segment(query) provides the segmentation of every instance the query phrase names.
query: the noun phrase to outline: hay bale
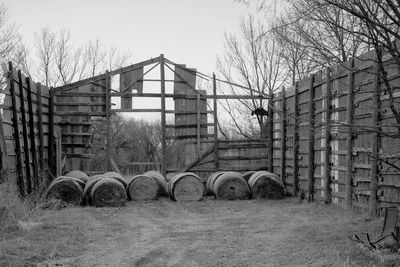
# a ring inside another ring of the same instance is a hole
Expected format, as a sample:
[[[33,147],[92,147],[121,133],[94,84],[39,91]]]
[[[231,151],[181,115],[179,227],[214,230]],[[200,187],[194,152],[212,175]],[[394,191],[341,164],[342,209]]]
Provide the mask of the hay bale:
[[[123,184],[117,180],[112,178],[107,177],[105,178],[100,178],[100,180],[95,183],[91,190],[91,199],[94,206],[99,207],[118,207],[123,205],[127,202],[127,197],[126,190]]]
[[[153,178],[149,176],[145,175],[137,175],[131,178],[130,177],[127,188],[127,192],[128,198],[135,201],[152,200],[153,200],[157,199],[159,190],[159,185],[157,181]]]
[[[207,194],[208,193],[212,193],[213,195],[213,189],[212,189],[215,182],[218,177],[224,173],[223,171],[218,171],[220,172],[213,173],[212,176],[211,174],[207,180],[206,185]]]
[[[94,185],[99,181],[105,178],[106,178],[106,176],[100,175],[95,175],[90,177],[88,182],[85,185],[83,193],[84,195],[84,203],[88,205],[93,205],[92,199],[91,196],[91,191]]]
[[[159,195],[162,196],[168,196],[167,189],[167,183],[165,178],[160,172],[156,171],[148,171],[143,174],[144,175],[149,176],[153,178],[158,182],[160,191],[159,190]]]
[[[71,171],[64,175],[64,176],[76,178],[81,180],[86,183],[89,179],[89,176],[85,173],[81,171],[77,170],[72,170],[74,171]]]
[[[243,172],[242,176],[246,181],[247,183],[250,178],[256,171],[249,171],[244,173]]]
[[[286,193],[285,188],[280,178],[276,175],[272,173],[265,171],[258,171],[251,176],[248,182],[250,187],[252,198],[259,199],[259,198],[274,199],[281,199],[285,197]]]
[[[83,199],[83,189],[81,184],[77,180],[81,181],[75,178],[67,177],[59,177],[50,183],[49,187],[46,194],[46,198],[50,199],[52,198],[61,200],[67,204],[78,205],[82,203]]]
[[[250,189],[247,183],[243,178],[241,174],[237,172],[226,172],[216,178],[212,188],[214,194],[218,199],[231,200],[235,200],[248,199],[250,194]]]
[[[204,190],[204,186],[199,176],[193,173],[187,172],[183,173],[180,173],[174,176],[171,180],[168,186],[168,190],[171,198],[176,201],[180,202],[193,201],[198,201],[202,198]]]
[[[86,182],[85,182],[81,179],[72,177],[64,176],[61,176],[57,177],[57,178],[53,180],[53,182],[63,179],[67,179],[72,180],[79,184],[82,188],[82,190],[84,189]]]
[[[115,180],[119,181],[125,188],[126,189],[127,187],[127,183],[123,176],[120,174],[116,172],[107,172],[102,175],[109,178],[117,179]]]

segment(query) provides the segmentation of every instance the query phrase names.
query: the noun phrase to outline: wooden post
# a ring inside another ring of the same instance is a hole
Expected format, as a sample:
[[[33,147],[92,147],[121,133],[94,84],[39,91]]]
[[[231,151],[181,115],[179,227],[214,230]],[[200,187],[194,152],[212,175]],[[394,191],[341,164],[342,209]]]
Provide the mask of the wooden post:
[[[32,180],[30,164],[30,158],[29,154],[30,154],[29,148],[28,135],[27,124],[25,110],[25,103],[24,90],[23,83],[22,74],[20,70],[18,70],[19,87],[20,107],[21,116],[22,130],[23,137],[24,151],[24,157],[26,174],[27,188],[27,192],[29,195],[32,191]]]
[[[37,129],[38,127],[39,141],[39,166],[42,173],[44,170],[44,145],[43,128],[42,109],[42,97],[41,84],[37,82],[37,110],[38,122]]]
[[[314,83],[314,75],[311,75],[310,79],[309,94],[309,115],[308,119],[309,123],[308,140],[308,177],[309,181],[308,188],[308,201],[314,201],[314,180],[315,182],[314,175],[315,168],[314,155],[314,138],[315,131],[314,131],[315,109],[315,102],[314,97],[315,95],[313,83]]]
[[[375,128],[377,129],[372,132],[372,144],[371,167],[370,197],[370,201],[369,206],[370,216],[373,217],[377,215],[377,205],[378,207],[377,198],[377,190],[379,170],[378,166],[379,150],[379,128]],[[380,78],[379,67],[376,62],[374,65],[374,75],[375,75],[373,83],[373,90],[374,88],[373,97],[373,117],[372,115],[373,122],[373,126],[379,127],[380,123],[379,118],[380,110]]]
[[[268,132],[267,130],[268,137],[267,135],[268,143],[268,149],[267,153],[268,157],[268,170],[269,172],[273,172],[273,118],[274,114],[273,109],[273,103],[274,95],[272,92],[269,94],[268,109],[268,115],[267,122]]]
[[[299,191],[299,166],[298,162],[299,146],[299,108],[298,110],[299,100],[298,94],[299,88],[299,83],[297,82],[295,83],[294,92],[294,126],[293,147],[293,171],[294,191],[294,195],[297,195]]]
[[[164,56],[162,53],[160,56],[160,70],[161,90],[161,124],[162,142],[161,144],[162,152],[161,171],[164,177],[166,176],[166,112],[165,91],[165,67]]]
[[[197,157],[199,158],[201,155],[201,151],[200,134],[200,125],[201,121],[200,108],[200,94],[197,94],[197,101],[196,105],[197,109],[196,119],[197,123],[196,135],[197,139]]]
[[[347,208],[351,208],[352,204],[352,190],[353,168],[353,159],[352,155],[353,149],[353,113],[354,106],[353,108],[354,96],[354,78],[353,69],[354,59],[349,60],[348,83],[348,101],[346,117],[347,130],[346,151],[346,172],[345,195],[345,200]]]
[[[50,170],[54,175],[55,173],[55,163],[54,144],[55,146],[54,137],[54,89],[50,87],[49,94],[50,98],[49,99],[49,122],[48,143],[48,165]]]
[[[106,75],[105,79],[106,87],[105,91],[106,95],[106,119],[107,123],[106,136],[107,143],[106,150],[106,169],[107,171],[111,171],[111,115],[110,117],[111,101],[110,90],[111,90],[110,86],[110,82],[109,71],[106,71]]]
[[[331,70],[328,66],[325,71],[326,71],[326,92],[325,103],[326,107],[325,134],[325,157],[324,159],[325,163],[324,178],[325,182],[324,187],[325,203],[332,203],[331,186],[331,166],[330,162],[331,154],[331,148],[330,144],[331,140],[331,122],[332,104],[331,106],[332,99],[331,76]]]
[[[286,166],[286,126],[286,108],[285,91],[285,87],[283,87],[281,93],[281,108],[282,112],[281,117],[281,148],[280,173],[282,181],[282,182],[285,186],[286,174],[285,176]]]
[[[12,104],[12,118],[14,135],[15,147],[17,171],[18,178],[17,183],[18,188],[19,186],[20,193],[23,198],[26,195],[24,181],[23,165],[22,161],[21,150],[20,133],[18,123],[17,100],[15,89],[15,84],[13,67],[11,62],[9,62],[9,68],[10,74],[9,78],[10,88],[10,92]]]
[[[216,81],[216,77],[214,72],[213,75],[213,105],[214,125],[214,171],[218,171],[219,167],[218,150],[219,146],[218,137],[218,119],[217,114],[218,116],[217,105],[217,96]]]
[[[30,151],[32,156],[33,168],[33,174],[34,182],[33,184],[34,188],[37,188],[39,184],[38,163],[36,151],[37,149],[35,139],[34,115],[32,99],[32,94],[31,81],[29,77],[26,78],[27,90],[28,109],[29,115],[29,136],[31,145],[31,149]]]

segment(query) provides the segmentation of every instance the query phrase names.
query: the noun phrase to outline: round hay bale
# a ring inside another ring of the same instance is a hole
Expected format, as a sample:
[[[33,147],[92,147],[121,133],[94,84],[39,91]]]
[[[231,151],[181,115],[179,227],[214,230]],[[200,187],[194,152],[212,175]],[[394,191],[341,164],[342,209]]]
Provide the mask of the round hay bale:
[[[53,180],[53,182],[58,181],[63,179],[67,179],[72,180],[79,184],[82,188],[82,190],[84,189],[86,182],[82,181],[82,179],[72,177],[64,176],[61,176],[57,177],[57,178]]]
[[[131,178],[130,178],[128,183],[127,190],[127,194],[129,198],[130,199],[136,201],[150,200],[154,200],[157,199],[159,190],[159,185],[157,181],[153,178],[149,176],[145,175],[137,175]]]
[[[121,206],[125,204],[127,199],[126,190],[122,183],[117,180],[112,178],[107,177],[101,179],[95,183],[91,190],[91,200],[94,206],[99,207],[117,207]]]
[[[153,178],[158,182],[159,186],[159,195],[164,196],[168,196],[167,189],[167,183],[165,178],[160,172],[156,171],[148,171],[143,174],[144,175],[149,176]]]
[[[115,180],[119,181],[126,189],[127,187],[127,183],[123,176],[120,174],[116,172],[107,172],[102,175],[109,178],[117,179]]]
[[[243,178],[241,174],[237,172],[225,172],[216,179],[214,183],[212,188],[215,195],[218,199],[231,200],[235,200],[248,199],[250,194],[250,190],[248,184]]]
[[[84,200],[85,204],[89,205],[93,205],[93,203],[91,197],[91,191],[94,185],[99,181],[108,177],[106,177],[102,175],[97,175],[90,177],[89,181],[85,184],[85,185],[83,193],[84,195]]]
[[[52,198],[59,199],[66,203],[74,205],[80,205],[83,200],[83,190],[81,185],[76,181],[80,179],[76,179],[69,177],[62,177],[64,178],[59,177],[50,183],[49,187],[46,194],[46,198]]]
[[[179,202],[194,201],[198,201],[202,198],[204,190],[204,186],[199,176],[193,173],[187,172],[183,173],[180,173],[174,176],[171,180],[168,186],[168,190],[170,195],[172,199]]]
[[[247,183],[250,178],[256,171],[249,171],[244,173],[243,172],[242,176],[246,181]]]
[[[252,198],[259,199],[259,198],[274,199],[283,199],[286,195],[285,188],[280,178],[276,175],[272,173],[265,171],[258,171],[251,176],[248,182],[250,187]]]
[[[70,177],[77,178],[85,182],[86,183],[88,181],[89,177],[87,174],[81,171],[77,170],[72,170],[74,171],[71,171],[64,175],[65,176]]]
[[[218,177],[224,173],[223,171],[219,171],[219,172],[214,173],[210,176],[209,177],[207,180],[206,185],[206,189],[208,193],[213,193],[213,188],[212,190],[215,181]]]

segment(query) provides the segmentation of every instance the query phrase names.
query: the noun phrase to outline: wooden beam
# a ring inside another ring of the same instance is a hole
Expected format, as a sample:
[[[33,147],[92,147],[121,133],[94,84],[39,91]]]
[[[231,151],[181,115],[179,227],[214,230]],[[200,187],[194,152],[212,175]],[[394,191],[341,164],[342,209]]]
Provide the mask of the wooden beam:
[[[26,175],[27,188],[27,192],[29,195],[32,191],[32,177],[30,161],[30,154],[28,136],[27,124],[25,108],[25,101],[23,83],[22,74],[20,70],[18,70],[19,91],[20,103],[21,120],[22,126],[22,133],[24,149],[24,156]]]
[[[54,175],[55,173],[55,163],[54,158],[55,160],[54,149],[54,144],[55,146],[54,137],[54,115],[55,117],[54,110],[54,89],[50,87],[49,96],[50,94],[49,103],[49,119],[48,146],[48,165],[50,170]]]
[[[44,170],[44,137],[43,133],[42,104],[42,90],[41,83],[36,83],[37,89],[37,109],[36,111],[38,119],[38,125],[39,145],[39,163],[40,171],[43,172]]]
[[[309,182],[308,187],[308,201],[314,201],[314,185],[315,181],[314,174],[315,169],[314,164],[314,134],[315,136],[314,126],[315,114],[314,116],[315,108],[315,98],[314,100],[315,94],[315,88],[313,87],[314,79],[314,74],[310,76],[309,95],[309,115],[308,119],[309,123],[308,134],[308,178]]]
[[[298,92],[299,90],[299,84],[300,83],[296,82],[294,88],[294,115],[293,113],[294,119],[294,126],[293,147],[293,171],[294,195],[297,195],[299,191],[299,163],[298,165],[299,157],[299,108],[298,110],[299,102]]]
[[[29,137],[31,145],[31,147],[30,152],[32,156],[33,170],[33,187],[36,188],[39,186],[39,173],[38,168],[37,149],[35,139],[34,114],[32,100],[32,95],[31,80],[28,76],[26,79],[27,89],[28,110],[29,116]]]
[[[273,107],[274,103],[273,104],[274,95],[272,92],[269,97],[268,106],[268,110],[267,125],[268,129],[267,133],[268,143],[267,151],[268,159],[268,170],[269,172],[273,172],[273,119],[274,111]]]
[[[165,67],[164,56],[162,53],[160,56],[160,69],[161,91],[161,126],[162,140],[161,144],[162,152],[162,158],[161,171],[164,177],[166,177],[166,112],[166,108],[165,87]]]
[[[354,124],[353,119],[354,111],[353,113],[354,106],[353,108],[354,96],[354,72],[353,74],[354,59],[349,60],[348,85],[349,91],[347,101],[348,101],[346,117],[347,130],[346,151],[346,172],[345,195],[345,200],[347,208],[352,208],[352,190],[353,168],[353,150],[352,152],[353,144],[353,126]]]
[[[282,112],[281,117],[281,148],[280,169],[280,174],[282,182],[285,186],[286,174],[286,156],[285,158],[286,152],[286,110],[285,91],[285,87],[283,87],[281,93],[281,108]]]
[[[376,131],[372,131],[372,150],[370,163],[371,167],[371,172],[370,193],[369,212],[371,217],[375,217],[378,211],[377,206],[378,208],[377,191],[379,170],[378,166],[379,156],[379,130],[377,129]],[[373,126],[380,126],[380,122],[379,118],[380,112],[380,90],[381,92],[380,83],[380,78],[379,67],[377,63],[374,63],[374,70],[373,72],[375,76],[374,78],[373,85],[374,92],[373,93]]]
[[[217,97],[216,78],[215,73],[213,73],[213,111],[214,125],[213,130],[214,128],[214,171],[218,171],[219,167],[219,156],[218,152],[219,148],[218,133],[218,106]]]
[[[331,159],[330,161],[331,155],[331,129],[332,101],[332,91],[331,70],[328,66],[325,71],[326,75],[326,89],[325,108],[326,112],[325,137],[325,155],[324,160],[325,164],[324,175],[324,193],[325,203],[332,203],[331,184]]]
[[[161,94],[157,93],[145,93],[141,94],[135,93],[126,93],[117,92],[109,94],[114,97],[128,96],[135,97],[140,97],[151,98],[149,97],[157,98],[161,97]],[[266,99],[266,97],[254,95],[255,96],[247,95],[216,95],[217,100],[218,99]],[[173,94],[165,94],[166,99],[167,98],[176,98],[193,99],[197,99],[197,95]],[[72,93],[71,92],[71,96],[99,96],[99,93]],[[200,95],[201,100],[202,99],[212,99],[215,97],[212,95]],[[70,95],[70,94],[64,93],[60,93],[57,95],[68,96]]]
[[[106,117],[107,123],[106,128],[107,126],[106,133],[106,138],[107,142],[106,151],[106,170],[109,171],[111,170],[111,116],[110,112],[111,108],[110,85],[111,85],[109,73],[107,70],[105,76],[106,82],[106,93]]]
[[[197,95],[196,107],[197,111],[196,118],[197,127],[196,128],[196,132],[197,138],[196,136],[197,146],[197,156],[200,157],[201,149],[200,131],[201,116],[200,111],[200,94]]]

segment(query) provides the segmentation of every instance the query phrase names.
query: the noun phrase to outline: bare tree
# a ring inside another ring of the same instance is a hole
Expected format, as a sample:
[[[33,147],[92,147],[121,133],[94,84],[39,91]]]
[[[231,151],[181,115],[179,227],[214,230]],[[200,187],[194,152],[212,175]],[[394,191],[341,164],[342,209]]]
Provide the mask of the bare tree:
[[[34,34],[35,40],[35,46],[37,50],[37,73],[40,79],[44,85],[48,86],[52,86],[56,84],[58,80],[54,74],[55,63],[54,60],[56,44],[56,35],[51,31],[49,27],[46,27],[37,32]]]
[[[285,83],[287,77],[283,62],[282,53],[282,47],[277,44],[276,40],[267,35],[260,35],[265,31],[263,26],[255,21],[251,15],[247,20],[243,19],[240,26],[241,36],[225,35],[225,51],[222,57],[218,57],[217,64],[218,69],[226,81],[247,86],[251,90],[245,90],[231,86],[227,88],[228,92],[233,94],[244,93],[252,96],[259,95],[268,95],[271,97],[275,91]],[[233,127],[237,130],[239,134],[246,137],[250,137],[257,134],[252,130],[256,128],[251,125],[251,111],[257,108],[266,106],[267,102],[264,99],[254,100],[239,100],[235,103],[227,100],[222,106],[230,117]],[[258,134],[263,124],[263,116],[257,116],[258,127]]]

